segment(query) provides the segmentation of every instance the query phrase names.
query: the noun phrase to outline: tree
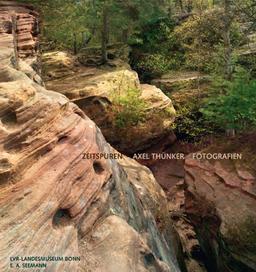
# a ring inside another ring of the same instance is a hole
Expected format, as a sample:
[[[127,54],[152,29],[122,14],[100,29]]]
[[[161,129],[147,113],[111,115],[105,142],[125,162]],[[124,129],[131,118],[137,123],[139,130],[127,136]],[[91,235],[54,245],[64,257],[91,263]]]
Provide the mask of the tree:
[[[117,0],[81,0],[77,1],[69,0],[65,1],[59,0],[48,0],[44,1],[36,0],[20,0],[18,1],[34,4],[40,11],[43,17],[43,27],[44,37],[58,48],[65,48],[72,49],[74,53],[78,52],[82,46],[86,45],[90,42],[94,45],[101,45],[102,62],[107,63],[107,44],[111,42],[116,42],[123,41],[128,42],[129,38],[133,33],[138,31],[143,24],[155,17],[160,17],[162,14],[161,10],[169,11],[171,0],[129,0],[125,1]]]
[[[230,36],[232,20],[231,1],[232,0],[224,0],[224,5],[223,24],[223,31],[222,33],[224,46],[224,50],[225,70],[225,77],[227,80],[231,80],[232,76],[232,70],[233,72],[232,65],[232,48]]]
[[[102,23],[99,27],[101,30],[101,42],[102,62],[105,63],[108,61],[107,56],[107,45],[110,40],[117,41],[123,41],[128,42],[129,36],[131,36],[133,32],[137,32],[145,23],[150,21],[154,18],[158,18],[163,15],[162,9],[165,9],[167,12],[170,5],[169,1],[165,0],[131,0],[127,1],[111,0],[98,0],[97,4],[93,6],[96,8],[96,13],[99,14],[99,19]]]
[[[234,135],[236,130],[240,130],[244,131],[251,127],[256,125],[256,81],[249,78],[247,73],[240,71],[234,78],[233,82],[227,81],[225,83],[225,93],[220,94],[209,99],[205,107],[201,109],[206,119],[216,124],[221,128],[227,130],[225,131],[233,132],[232,135]]]
[[[108,12],[109,14],[108,7],[106,1],[104,1],[102,11],[102,25],[101,42],[102,58],[102,62],[103,64],[107,63],[108,60],[107,51],[108,35]]]
[[[232,0],[232,4],[233,4],[237,13],[240,13],[240,15],[245,16],[250,23],[251,21],[251,28],[255,28],[256,26],[256,0]]]

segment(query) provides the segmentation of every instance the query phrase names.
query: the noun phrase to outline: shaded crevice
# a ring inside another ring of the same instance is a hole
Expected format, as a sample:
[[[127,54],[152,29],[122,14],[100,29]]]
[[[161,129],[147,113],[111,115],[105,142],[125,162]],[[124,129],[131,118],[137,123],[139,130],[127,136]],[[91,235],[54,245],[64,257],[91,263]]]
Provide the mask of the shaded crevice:
[[[60,137],[59,135],[58,142],[59,143],[63,143],[67,141],[68,137],[67,135],[61,135]]]
[[[69,210],[65,209],[61,209],[57,210],[53,217],[52,223],[54,228],[59,228],[67,226],[72,224],[72,218],[70,214]]]
[[[93,164],[93,168],[96,174],[102,174],[104,172],[104,168],[102,164],[98,161],[95,161]]]
[[[15,112],[13,111],[8,111],[1,120],[3,124],[4,125],[8,126],[15,125],[17,122],[17,117]]]

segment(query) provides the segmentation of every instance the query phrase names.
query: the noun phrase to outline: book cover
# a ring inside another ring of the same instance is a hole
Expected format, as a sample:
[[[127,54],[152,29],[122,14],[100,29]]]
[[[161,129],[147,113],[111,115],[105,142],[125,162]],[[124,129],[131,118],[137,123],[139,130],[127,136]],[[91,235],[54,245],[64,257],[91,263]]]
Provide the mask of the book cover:
[[[256,148],[256,17],[255,0],[224,0],[218,1],[176,0],[81,0],[77,1],[49,0],[24,0],[20,1],[0,1],[0,272],[222,272],[256,272]]]

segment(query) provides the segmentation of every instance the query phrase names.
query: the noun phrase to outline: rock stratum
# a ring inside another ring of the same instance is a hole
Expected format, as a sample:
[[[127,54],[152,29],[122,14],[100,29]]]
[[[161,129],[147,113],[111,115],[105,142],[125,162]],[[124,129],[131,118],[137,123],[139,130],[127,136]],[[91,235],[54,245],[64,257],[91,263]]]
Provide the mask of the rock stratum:
[[[1,24],[0,28],[1,38],[3,37],[3,34],[11,34],[16,37],[14,42],[17,48],[18,56],[23,58],[28,57],[34,55],[38,52],[38,46],[39,38],[38,40],[39,32],[39,26],[38,13],[30,5],[22,4],[18,4],[14,1],[0,1],[0,16]]]
[[[23,54],[35,58],[34,39],[24,38],[33,36],[34,22],[37,22],[36,12],[30,7],[7,1],[0,1],[0,8],[0,135],[0,271],[38,271],[33,268],[25,268],[21,260],[12,261],[13,270],[10,266],[10,257],[48,256],[63,257],[67,256],[80,257],[80,261],[69,261],[47,262],[47,267],[40,271],[78,271],[111,272],[167,271],[174,272],[180,271],[177,258],[182,265],[182,260],[179,255],[179,242],[167,214],[167,204],[165,195],[149,170],[132,160],[124,157],[118,161],[110,159],[83,159],[83,153],[104,153],[108,154],[116,152],[108,145],[97,126],[74,104],[61,94],[47,90],[38,83],[39,78],[32,74],[27,63],[19,58]],[[27,18],[23,43],[19,39],[12,29],[3,27],[10,19],[11,14],[16,17],[18,25],[22,23],[23,18]]]
[[[255,170],[235,161],[213,161],[203,160],[199,161],[188,157],[185,163],[185,182],[186,186],[185,193],[185,210],[195,228],[206,262],[208,271],[233,271],[237,272],[244,271],[256,271],[256,233],[255,229],[256,225],[256,211],[255,207],[256,201]]]
[[[255,138],[255,133],[240,136],[234,139],[227,139],[225,143],[217,142],[200,153],[208,153],[227,154],[233,153],[242,155],[242,159],[236,160],[218,160],[196,159],[189,155],[186,158],[184,164],[184,171],[180,176],[175,186],[171,187],[166,186],[167,193],[169,201],[169,208],[182,242],[183,250],[189,258],[186,260],[188,271],[206,271],[215,272],[220,271],[227,272],[256,271],[256,212],[255,205],[256,187],[255,150],[254,142]]]
[[[189,272],[231,272],[256,271],[256,205],[255,201],[256,191],[256,161],[255,132],[249,132],[245,134],[238,135],[234,138],[217,139],[209,146],[202,151],[198,151],[197,146],[192,148],[178,143],[178,141],[170,147],[166,141],[146,151],[150,153],[159,152],[175,154],[179,153],[187,154],[184,160],[140,160],[141,163],[150,167],[156,179],[165,191],[167,196],[170,215],[181,240],[186,265]],[[242,156],[238,159],[200,159],[201,155],[231,155]]]

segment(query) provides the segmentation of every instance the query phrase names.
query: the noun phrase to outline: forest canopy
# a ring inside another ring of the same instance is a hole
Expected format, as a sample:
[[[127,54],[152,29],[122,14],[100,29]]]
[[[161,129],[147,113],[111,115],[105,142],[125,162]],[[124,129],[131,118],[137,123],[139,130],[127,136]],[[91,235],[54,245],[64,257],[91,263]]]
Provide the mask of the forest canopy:
[[[174,73],[178,71],[194,71],[209,75],[210,80],[209,99],[202,103],[202,109],[192,106],[196,113],[189,111],[188,123],[190,127],[198,125],[193,122],[203,115],[206,123],[214,124],[222,129],[230,128],[239,129],[245,129],[255,123],[254,117],[255,111],[252,101],[255,101],[256,51],[256,0],[250,0],[102,0],[79,0],[75,1],[49,0],[44,1],[34,0],[22,0],[37,7],[42,17],[42,33],[43,39],[42,50],[64,49],[79,55],[85,48],[98,47],[100,52],[101,64],[107,64],[109,59],[108,46],[115,44],[122,44],[130,47],[129,62],[132,68],[138,72],[142,81],[148,82],[167,73]],[[236,112],[236,118],[231,121],[223,118],[223,114],[228,115],[230,107]],[[241,96],[248,100],[248,104],[239,103]],[[247,82],[243,83],[244,78],[241,74],[246,74]],[[243,93],[239,92],[244,84]],[[241,117],[242,111],[245,116]]]

